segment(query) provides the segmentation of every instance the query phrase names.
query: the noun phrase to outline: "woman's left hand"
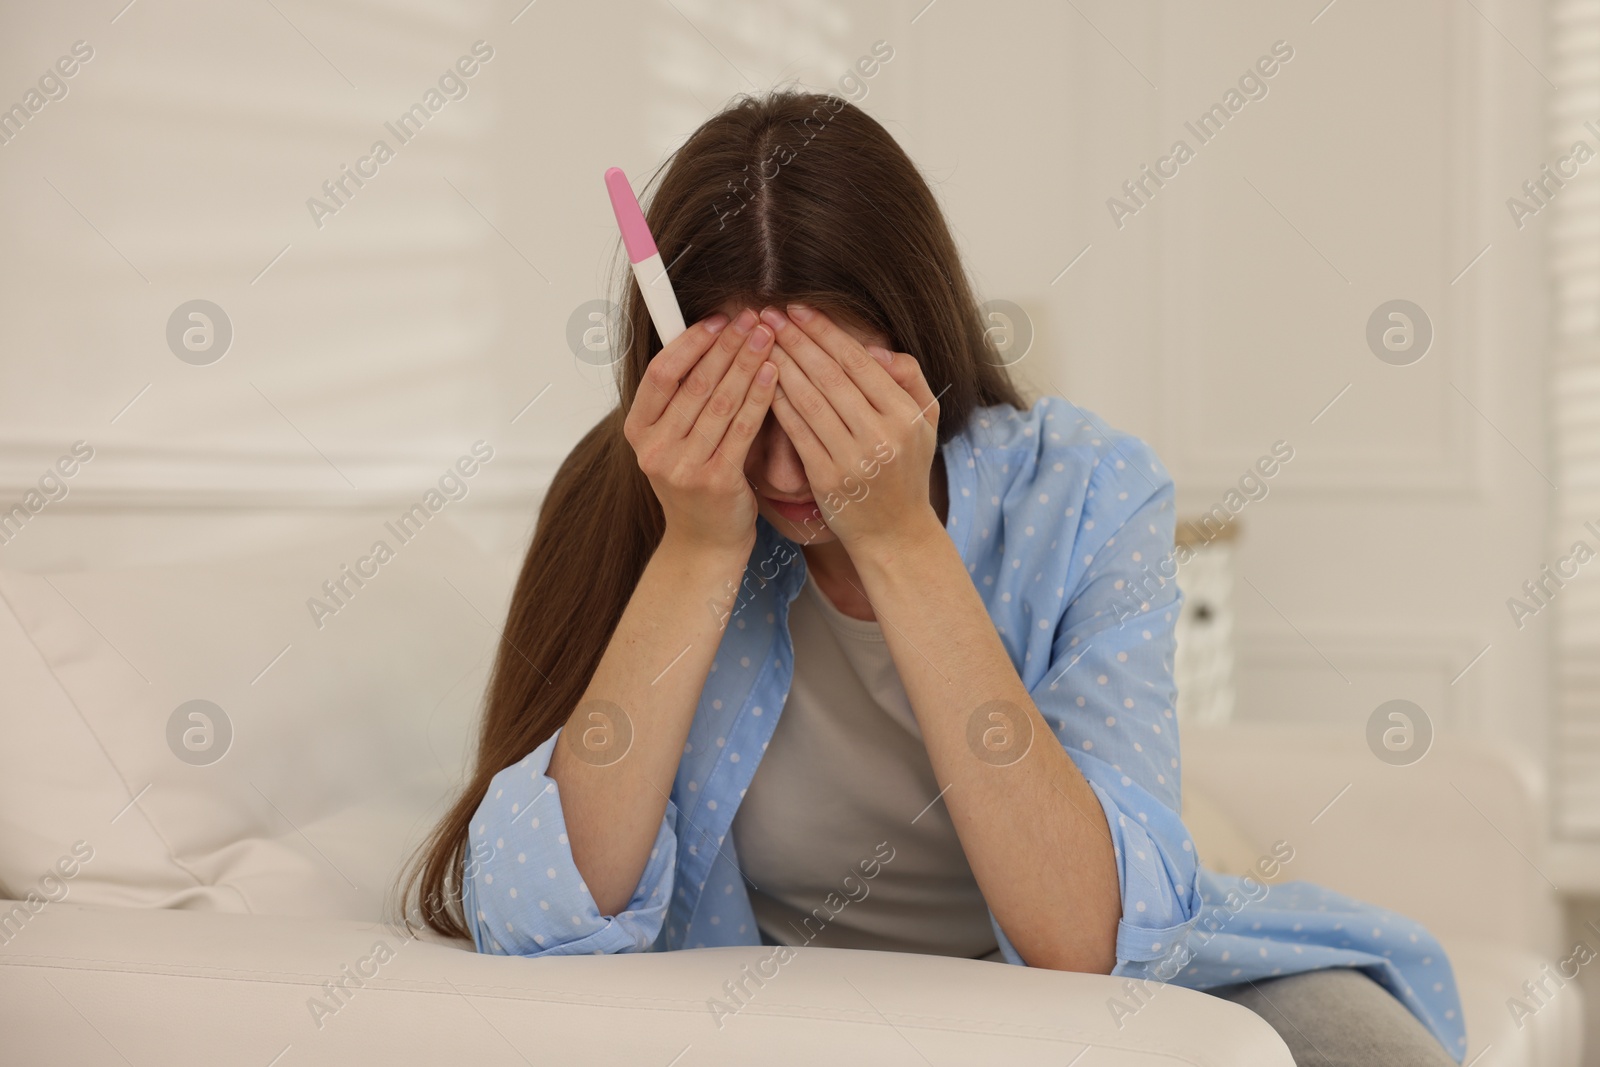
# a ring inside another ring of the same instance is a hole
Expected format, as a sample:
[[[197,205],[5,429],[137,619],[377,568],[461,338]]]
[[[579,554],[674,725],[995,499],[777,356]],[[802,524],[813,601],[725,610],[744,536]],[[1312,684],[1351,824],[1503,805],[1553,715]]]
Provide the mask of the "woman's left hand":
[[[772,358],[778,365],[780,389],[771,408],[802,459],[813,495],[826,523],[847,547],[891,547],[899,537],[926,532],[919,520],[930,518],[940,526],[929,497],[932,462],[937,446],[938,404],[913,356],[875,347],[876,356],[820,310],[790,304],[787,315],[769,307],[761,315],[777,336]]]

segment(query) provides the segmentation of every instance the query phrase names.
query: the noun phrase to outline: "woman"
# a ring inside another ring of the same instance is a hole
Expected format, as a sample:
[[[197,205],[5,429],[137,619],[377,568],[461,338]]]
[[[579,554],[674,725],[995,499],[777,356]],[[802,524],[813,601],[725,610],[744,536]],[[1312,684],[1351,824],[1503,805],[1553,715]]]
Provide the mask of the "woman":
[[[1276,1026],[1300,1062],[1450,1063],[1465,1049],[1454,979],[1439,945],[1415,923],[1302,882],[1271,886],[1203,871],[1181,819],[1172,657],[1181,592],[1150,569],[1173,549],[1173,483],[1148,446],[1056,396],[1027,404],[987,353],[975,301],[935,197],[895,141],[865,113],[835,97],[786,93],[741,101],[696,130],[661,177],[647,217],[692,327],[660,351],[636,287],[621,332],[620,405],[587,434],[557,472],[515,591],[488,698],[475,775],[421,857],[419,904],[427,924],[489,952],[530,956],[734,945],[828,945],[945,954],[1134,978],[1108,1007],[1121,1024],[1168,980],[1239,1000]],[[1279,842],[1262,873],[1292,861],[1293,843]]]

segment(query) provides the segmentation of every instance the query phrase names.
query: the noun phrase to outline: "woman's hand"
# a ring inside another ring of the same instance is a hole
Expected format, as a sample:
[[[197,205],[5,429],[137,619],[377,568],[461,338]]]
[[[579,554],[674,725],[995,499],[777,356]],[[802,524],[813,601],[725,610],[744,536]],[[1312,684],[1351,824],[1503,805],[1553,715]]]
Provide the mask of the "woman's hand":
[[[728,317],[720,313],[699,322],[668,344],[651,360],[624,423],[624,433],[664,510],[667,536],[691,546],[747,555],[754,544],[758,501],[743,471],[748,451],[763,424],[776,387],[777,367],[767,362],[774,332],[758,322],[755,312],[745,308],[728,329]]]
[[[913,357],[875,347],[871,352],[820,310],[790,304],[788,316],[770,307],[761,316],[775,330],[782,394],[773,400],[772,410],[802,459],[814,497],[827,524],[846,546],[892,547],[898,537],[920,531],[918,522],[927,517],[940,527],[930,500],[930,475],[937,444],[938,404]]]

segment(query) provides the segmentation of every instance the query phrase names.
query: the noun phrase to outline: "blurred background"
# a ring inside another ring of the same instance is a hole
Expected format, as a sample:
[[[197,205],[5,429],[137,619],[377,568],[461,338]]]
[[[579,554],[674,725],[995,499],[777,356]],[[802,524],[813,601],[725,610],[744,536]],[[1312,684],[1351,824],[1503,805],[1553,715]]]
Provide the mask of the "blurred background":
[[[884,123],[919,165],[944,206],[1002,353],[1030,395],[1057,392],[1153,444],[1172,472],[1196,545],[1182,669],[1190,719],[1308,723],[1364,732],[1387,701],[1406,701],[1407,729],[1481,737],[1514,756],[1548,809],[1548,844],[1536,856],[1485,855],[1484,864],[1532,864],[1566,903],[1571,945],[1600,912],[1600,578],[1600,292],[1600,3],[1489,0],[974,4],[960,0],[319,1],[75,0],[0,9],[0,337],[0,507],[28,512],[0,530],[0,568],[26,572],[200,563],[292,542],[329,518],[393,515],[480,440],[494,453],[444,517],[510,583],[545,485],[570,446],[617,400],[603,334],[624,261],[601,175],[620,165],[640,190],[696,126],[739,94],[791,83],[840,93]],[[488,591],[462,625],[497,625],[505,604]],[[466,685],[450,705],[468,722],[478,694]],[[284,593],[287,616],[305,627],[299,587]],[[367,548],[363,532],[326,572]]]

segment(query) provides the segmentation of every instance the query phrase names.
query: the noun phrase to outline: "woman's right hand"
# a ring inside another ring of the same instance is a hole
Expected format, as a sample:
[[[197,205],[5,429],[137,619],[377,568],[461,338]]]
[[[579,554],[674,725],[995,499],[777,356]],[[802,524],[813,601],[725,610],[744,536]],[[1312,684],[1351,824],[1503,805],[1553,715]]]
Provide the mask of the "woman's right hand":
[[[624,433],[664,510],[667,535],[685,544],[735,554],[747,554],[754,543],[757,501],[743,470],[749,448],[763,424],[776,387],[776,365],[767,361],[774,334],[746,307],[731,324],[723,313],[700,321],[669,343],[651,360],[624,423]]]

